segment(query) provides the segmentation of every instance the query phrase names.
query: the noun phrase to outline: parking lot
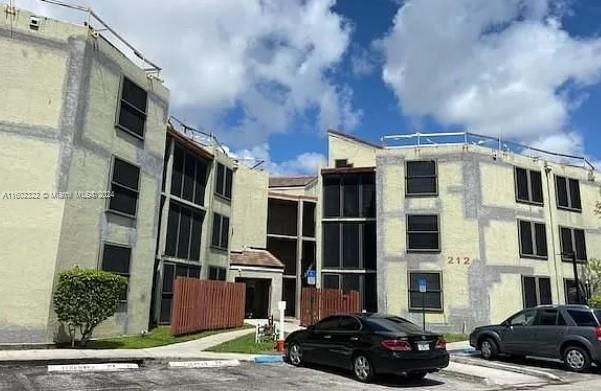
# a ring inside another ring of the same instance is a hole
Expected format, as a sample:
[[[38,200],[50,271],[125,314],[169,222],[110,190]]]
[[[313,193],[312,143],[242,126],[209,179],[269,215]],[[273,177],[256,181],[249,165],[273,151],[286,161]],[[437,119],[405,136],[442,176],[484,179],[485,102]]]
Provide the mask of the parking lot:
[[[398,377],[388,377],[377,379],[374,384],[365,385],[352,379],[349,373],[333,371],[321,367],[298,368],[285,364],[265,364],[243,363],[239,366],[219,368],[185,369],[171,369],[160,363],[152,363],[139,369],[116,372],[48,373],[45,366],[0,367],[0,390],[20,391],[45,390],[59,390],[63,391],[84,390],[106,391],[111,390],[254,390],[381,390],[399,388],[408,388],[424,390],[489,390],[534,388],[532,384],[524,384],[511,387],[495,385],[490,382],[467,375],[446,371],[429,375],[424,381],[410,382]],[[521,363],[507,361],[502,364],[526,368],[533,368],[555,374],[561,377],[562,383],[542,379],[535,388],[549,390],[590,391],[601,388],[601,373],[574,374],[563,371],[557,364],[542,364],[538,361]]]

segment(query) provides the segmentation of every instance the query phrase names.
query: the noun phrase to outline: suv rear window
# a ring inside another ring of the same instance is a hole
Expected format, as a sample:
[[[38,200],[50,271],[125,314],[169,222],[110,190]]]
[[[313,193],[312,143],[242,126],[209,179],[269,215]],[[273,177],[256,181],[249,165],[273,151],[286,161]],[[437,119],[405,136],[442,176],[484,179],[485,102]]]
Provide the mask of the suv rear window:
[[[568,313],[578,326],[593,327],[597,327],[598,325],[596,320],[591,311],[567,310]]]
[[[601,324],[601,310],[594,310],[595,315],[599,323]]]

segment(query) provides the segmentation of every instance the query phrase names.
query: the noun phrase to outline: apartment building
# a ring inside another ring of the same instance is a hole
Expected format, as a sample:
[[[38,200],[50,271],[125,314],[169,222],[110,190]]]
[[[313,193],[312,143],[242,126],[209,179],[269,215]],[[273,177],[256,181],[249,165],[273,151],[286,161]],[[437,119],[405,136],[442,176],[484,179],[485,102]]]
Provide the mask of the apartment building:
[[[148,328],[154,252],[158,230],[161,181],[168,111],[169,93],[157,76],[158,68],[127,56],[104,36],[90,26],[69,24],[10,7],[2,9],[4,17],[0,20],[0,60],[2,71],[0,111],[0,143],[4,151],[0,155],[0,256],[3,266],[3,277],[0,286],[0,343],[48,343],[65,335],[56,322],[51,298],[59,272],[75,267],[103,269],[128,277],[128,290],[116,315],[100,326],[95,335],[135,334]]]
[[[319,189],[319,181],[317,176],[305,176],[303,177],[273,177],[269,179],[268,209],[267,222],[267,250],[282,261],[284,265],[282,287],[282,300],[287,301],[285,315],[291,317],[299,317],[302,288],[308,286],[307,275],[308,270],[317,270],[320,241],[320,231],[316,221],[320,205],[318,201]]]
[[[598,174],[585,161],[554,155],[522,146],[513,149],[501,141],[464,133],[424,137],[419,135],[386,137],[382,145],[374,144],[334,131],[329,131],[329,167],[321,171],[323,186],[323,257],[320,268],[322,286],[357,287],[356,279],[345,283],[345,277],[355,272],[365,277],[359,284],[364,295],[377,295],[377,311],[403,315],[420,323],[424,310],[428,327],[443,331],[466,331],[477,325],[499,322],[519,309],[540,304],[569,303],[576,300],[572,257],[575,253],[580,276],[587,259],[601,256],[601,230],[598,217],[594,213],[594,205],[601,195]],[[376,261],[373,260],[373,245],[364,243],[372,220],[376,225]],[[375,214],[370,213],[371,187],[370,175],[375,175]],[[373,269],[377,276],[376,288],[367,280]],[[358,232],[350,223],[365,225]],[[332,277],[332,265],[341,277]],[[331,228],[332,220],[343,225]]]

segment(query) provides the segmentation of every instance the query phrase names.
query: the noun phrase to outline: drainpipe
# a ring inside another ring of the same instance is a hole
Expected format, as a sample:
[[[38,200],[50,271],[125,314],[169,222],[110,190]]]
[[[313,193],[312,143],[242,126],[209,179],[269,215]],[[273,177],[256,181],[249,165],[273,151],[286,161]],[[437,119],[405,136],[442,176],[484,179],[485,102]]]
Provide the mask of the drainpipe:
[[[547,198],[548,202],[549,222],[551,226],[551,233],[552,231],[551,240],[552,250],[550,254],[552,258],[555,275],[556,290],[558,297],[558,305],[561,297],[560,293],[561,289],[561,284],[559,283],[560,277],[558,273],[556,245],[555,234],[555,226],[553,216],[553,209],[551,203],[551,194],[550,181],[551,167],[545,161],[544,170],[546,177]]]

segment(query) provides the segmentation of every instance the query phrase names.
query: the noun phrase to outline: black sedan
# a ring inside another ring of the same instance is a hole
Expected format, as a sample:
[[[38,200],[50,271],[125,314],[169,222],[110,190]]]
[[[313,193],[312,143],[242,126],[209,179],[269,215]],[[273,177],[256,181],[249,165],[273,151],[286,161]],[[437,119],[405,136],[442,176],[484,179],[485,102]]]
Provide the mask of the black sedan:
[[[356,378],[363,382],[368,382],[377,374],[395,374],[405,376],[411,379],[421,379],[428,373],[437,371],[449,365],[449,355],[446,349],[446,342],[441,335],[426,331],[407,320],[400,317],[377,314],[360,313],[330,316],[307,328],[292,333],[286,338],[285,345],[288,361],[297,367],[303,363],[319,364],[352,370]]]

